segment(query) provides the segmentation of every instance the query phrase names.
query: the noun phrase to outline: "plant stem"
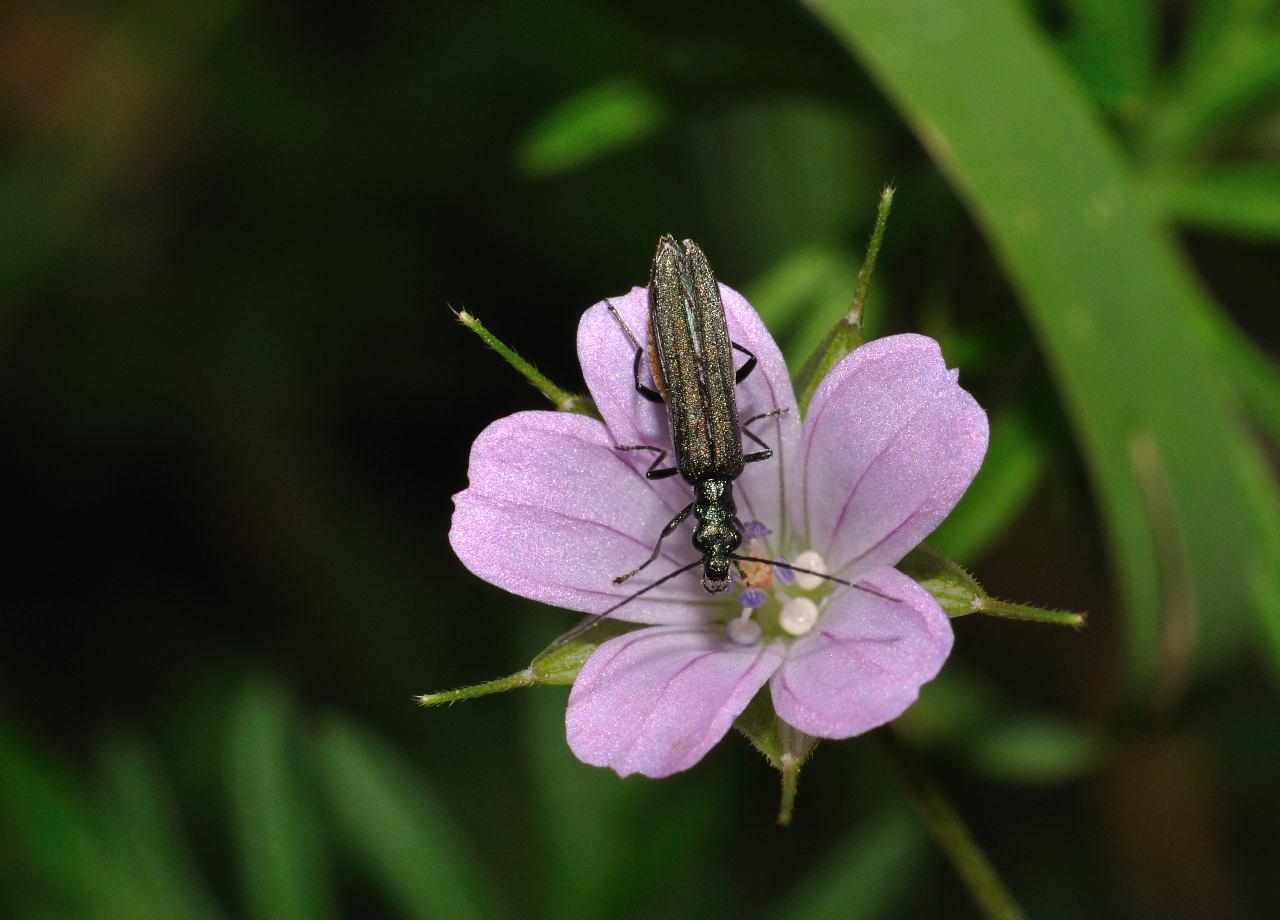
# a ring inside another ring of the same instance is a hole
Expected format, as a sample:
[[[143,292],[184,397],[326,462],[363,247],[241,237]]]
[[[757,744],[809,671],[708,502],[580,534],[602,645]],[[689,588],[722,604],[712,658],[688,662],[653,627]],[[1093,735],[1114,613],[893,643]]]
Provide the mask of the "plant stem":
[[[1078,612],[1044,609],[1002,600],[997,598],[985,597],[973,612],[996,617],[1065,626],[1078,629],[1085,625],[1087,615]]]
[[[901,783],[935,841],[951,863],[982,914],[991,920],[1022,920],[1025,915],[1000,878],[984,852],[975,840],[960,815],[920,764],[888,727],[876,732],[876,736],[892,764]]]
[[[535,684],[538,680],[530,668],[508,676],[452,690],[419,695],[412,698],[420,705],[426,707],[436,706],[489,695]]]

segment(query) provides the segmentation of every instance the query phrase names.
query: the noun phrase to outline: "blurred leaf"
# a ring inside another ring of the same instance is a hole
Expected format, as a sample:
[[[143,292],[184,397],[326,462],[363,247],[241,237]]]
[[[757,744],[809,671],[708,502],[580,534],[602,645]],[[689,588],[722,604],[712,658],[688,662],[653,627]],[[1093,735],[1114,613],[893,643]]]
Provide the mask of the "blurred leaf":
[[[693,123],[697,177],[706,197],[704,205],[712,219],[709,236],[718,240],[717,251],[735,252],[746,266],[770,265],[798,246],[828,246],[867,225],[870,214],[849,208],[849,202],[875,202],[884,173],[880,165],[882,138],[845,106],[822,98],[772,94],[707,112]]]
[[[1156,39],[1155,4],[1150,0],[1127,0],[1121,3],[1110,0],[1067,0],[1066,5],[1071,24],[1062,44],[1064,53],[1098,102],[1109,110],[1134,115],[1149,90],[1156,57]]]
[[[1033,494],[1043,475],[1046,463],[1046,448],[1036,435],[1024,405],[999,415],[992,426],[988,451],[978,475],[953,512],[929,538],[929,544],[944,555],[966,561],[973,561],[997,538],[1016,517]]]
[[[247,681],[231,714],[227,737],[226,764],[231,816],[238,849],[238,864],[247,915],[272,920],[309,920],[333,915],[333,899],[314,816],[296,760],[298,742],[291,702],[277,685],[259,680]]]
[[[117,737],[103,744],[97,755],[108,787],[104,804],[105,824],[115,852],[125,865],[124,871],[145,894],[150,915],[160,920],[177,917],[197,919],[221,916],[205,881],[198,872],[190,846],[180,826],[173,791],[154,753],[141,740]]]
[[[799,410],[805,414],[818,386],[838,363],[865,341],[864,318],[865,305],[882,243],[895,192],[893,185],[888,185],[881,192],[875,221],[858,276],[850,308],[831,328],[793,376]]]
[[[1157,167],[1181,159],[1186,160],[1213,140],[1215,134],[1273,101],[1280,90],[1280,32],[1274,17],[1275,5],[1271,0],[1209,0],[1192,7],[1196,17],[1188,31],[1187,43],[1175,78],[1165,87],[1144,123],[1138,151]]]
[[[696,870],[723,818],[725,786],[713,774],[694,771],[656,784],[638,776],[622,779],[611,771],[584,765],[573,756],[564,739],[565,697],[562,692],[544,691],[524,695],[525,746],[532,765],[533,799],[537,807],[538,853],[545,869],[543,890],[546,901],[536,913],[540,916],[572,918],[649,914],[664,916],[687,901],[701,881]],[[531,623],[526,629],[535,636],[539,629]],[[655,888],[654,879],[662,879],[662,885]]]
[[[481,918],[501,915],[494,903],[494,886],[483,877],[470,853],[467,843],[427,787],[397,752],[345,721],[333,717],[322,726],[316,742],[320,776],[340,833],[372,874],[379,887],[404,916],[419,918]]]
[[[879,816],[849,834],[828,853],[771,914],[789,920],[867,920],[871,918],[903,916],[903,906],[916,886],[929,852],[927,836],[918,821],[904,810],[893,810]]]
[[[857,263],[851,255],[828,245],[815,243],[794,249],[775,262],[743,289],[744,296],[759,312],[768,327],[782,346],[788,366],[799,367],[804,359],[815,351],[827,330],[848,311],[858,275]]]
[[[994,779],[1024,784],[1059,784],[1076,779],[1094,770],[1103,757],[1104,747],[1097,735],[1084,729],[1047,716],[1027,716],[995,724],[973,739],[966,752],[969,763],[978,771]]]
[[[36,752],[5,725],[0,725],[0,827],[4,828],[5,851],[16,856],[16,866],[5,865],[5,872],[17,870],[24,883],[43,895],[51,894],[79,907],[75,915],[120,920],[150,916],[148,893],[140,887],[115,853],[98,834],[87,805],[78,792],[74,779],[52,760]]]
[[[545,178],[570,172],[628,147],[639,144],[660,130],[668,118],[665,104],[652,90],[629,79],[616,79],[585,89],[567,98],[537,120],[518,142],[515,152],[516,163],[521,172],[532,178]]]
[[[1164,618],[1185,567],[1194,583],[1196,655],[1203,667],[1219,664],[1241,639],[1239,612],[1253,607],[1252,593],[1239,575],[1242,562],[1280,568],[1272,554],[1280,520],[1274,486],[1266,487],[1262,514],[1253,507],[1260,498],[1246,468],[1255,452],[1236,420],[1234,395],[1197,326],[1198,317],[1211,308],[1167,237],[1148,219],[1115,145],[1070,83],[1024,12],[1006,0],[965,0],[940,6],[917,0],[886,4],[865,0],[811,0],[811,4],[880,82],[974,211],[1018,291],[1045,350],[1092,474],[1124,601],[1130,686],[1138,699],[1179,678],[1181,657],[1165,658],[1167,631],[1182,626]],[[1149,438],[1173,516],[1155,513],[1128,446],[1138,437]],[[1179,539],[1158,538],[1157,529],[1176,521]],[[1185,549],[1185,558],[1169,558],[1170,547]]]
[[[1190,176],[1170,180],[1152,189],[1165,213],[1174,220],[1193,227],[1258,240],[1280,240],[1280,165],[1261,164],[1229,167],[1214,167]]]

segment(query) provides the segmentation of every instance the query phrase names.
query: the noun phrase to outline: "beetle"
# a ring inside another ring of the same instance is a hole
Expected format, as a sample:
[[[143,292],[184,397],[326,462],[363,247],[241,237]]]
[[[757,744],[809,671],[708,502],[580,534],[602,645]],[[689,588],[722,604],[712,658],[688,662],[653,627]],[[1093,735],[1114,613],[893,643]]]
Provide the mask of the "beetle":
[[[618,445],[620,451],[653,451],[657,455],[644,475],[654,481],[679,474],[693,488],[694,499],[664,526],[650,556],[635,569],[613,580],[620,585],[657,559],[663,541],[692,515],[697,523],[692,541],[703,569],[702,583],[707,592],[718,593],[730,589],[732,556],[742,543],[742,524],[737,515],[732,486],[747,464],[771,459],[773,450],[748,428],[752,423],[787,412],[785,406],[739,421],[735,388],[758,366],[755,354],[730,339],[724,307],[715,277],[702,250],[691,239],[678,242],[668,234],[659,239],[650,274],[648,323],[650,368],[657,389],[646,386],[641,378],[644,350],[611,303],[607,305],[635,349],[633,372],[635,388],[646,400],[667,405],[675,465],[663,467],[669,451],[652,445]],[[742,444],[744,434],[761,449],[744,454]],[[748,359],[735,371],[733,350],[743,353]]]

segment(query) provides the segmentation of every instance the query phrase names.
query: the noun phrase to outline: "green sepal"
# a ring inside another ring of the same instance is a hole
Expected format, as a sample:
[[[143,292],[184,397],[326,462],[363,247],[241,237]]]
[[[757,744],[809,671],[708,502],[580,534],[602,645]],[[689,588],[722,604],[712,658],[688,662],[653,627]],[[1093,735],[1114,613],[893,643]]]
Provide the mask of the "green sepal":
[[[797,730],[780,719],[774,709],[769,687],[760,690],[733,724],[781,775],[782,790],[777,822],[784,826],[790,825],[797,789],[799,771],[817,745],[818,739]]]
[[[453,311],[459,323],[474,333],[551,402],[557,410],[577,413],[600,419],[599,411],[590,397],[565,390],[554,383],[537,369],[534,365],[489,331],[476,317],[465,310]]]
[[[552,644],[534,658],[527,670],[532,675],[534,684],[559,685],[572,684],[586,661],[599,645],[613,638],[642,627],[638,624],[609,619],[605,619],[580,636],[559,646]]]
[[[882,191],[874,227],[859,276],[850,311],[834,325],[811,356],[805,361],[793,382],[801,415],[805,413],[817,387],[834,366],[863,342],[863,314],[867,295],[892,205],[895,189],[887,185]]]
[[[586,660],[599,645],[614,637],[639,628],[639,624],[606,619],[580,637],[560,645],[551,644],[536,656],[525,669],[502,678],[460,688],[415,696],[414,701],[426,708],[499,693],[518,688],[537,685],[563,685],[573,683]]]
[[[929,547],[921,545],[906,556],[896,567],[923,586],[939,603],[950,618],[979,613],[998,617],[1079,628],[1085,624],[1085,613],[1046,609],[1006,601],[990,596],[970,573],[961,566]]]

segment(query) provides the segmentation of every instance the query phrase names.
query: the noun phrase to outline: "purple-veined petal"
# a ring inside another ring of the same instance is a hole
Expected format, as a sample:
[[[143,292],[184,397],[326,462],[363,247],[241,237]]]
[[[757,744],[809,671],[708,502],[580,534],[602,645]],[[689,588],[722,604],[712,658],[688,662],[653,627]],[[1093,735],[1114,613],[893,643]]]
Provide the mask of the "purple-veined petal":
[[[986,452],[988,433],[987,415],[957,382],[957,373],[947,369],[937,342],[921,335],[903,334],[868,342],[839,363],[820,384],[810,405],[791,482],[804,499],[792,504],[793,524],[825,558],[829,571],[850,578],[894,563],[925,538],[946,517],[972,481]]]
[[[736,291],[722,284],[720,288],[731,339],[756,355],[759,365],[736,389],[739,416],[742,420],[778,408],[788,408],[787,415],[754,423],[752,430],[775,451],[772,459],[748,465],[734,486],[741,518],[759,520],[776,531],[785,527],[783,496],[787,465],[801,432],[792,385],[780,351],[755,310]],[[633,371],[634,350],[603,300],[586,311],[579,325],[578,350],[587,386],[618,444],[648,444],[671,450],[669,422],[666,407],[650,402],[635,391]],[[648,345],[648,297],[646,288],[638,287],[610,301],[643,347]],[[690,489],[679,478],[656,484],[669,506],[676,510],[689,501]],[[628,461],[643,472],[656,456],[650,452],[634,452]],[[647,351],[641,367],[641,382],[653,386]],[[744,436],[744,454],[761,449]],[[740,368],[747,357],[735,351],[735,363]],[[663,465],[675,465],[673,453]]]
[[[812,736],[835,739],[855,736],[896,718],[918,697],[919,688],[937,674],[952,648],[953,636],[950,622],[934,598],[913,580],[888,566],[865,576],[861,582],[897,600],[897,602],[848,588],[833,599],[812,632],[791,644],[786,659],[771,681],[771,694],[777,714],[783,721]]]
[[[675,534],[664,542],[663,553],[648,569],[623,585],[614,585],[612,578],[642,563],[672,514],[647,481],[615,450],[606,428],[596,420],[565,412],[531,411],[508,416],[489,425],[475,441],[469,461],[469,488],[454,496],[455,510],[449,537],[454,550],[469,569],[484,580],[519,595],[571,610],[599,612],[698,555]],[[703,623],[710,600],[694,569],[620,609],[617,618],[642,623]]]
[[[723,736],[782,661],[783,651],[779,643],[745,646],[731,643],[720,628],[652,627],[616,637],[600,646],[588,659],[572,688],[566,718],[567,739],[576,757],[589,764],[610,767],[623,776],[636,773],[660,779],[697,763]]]

